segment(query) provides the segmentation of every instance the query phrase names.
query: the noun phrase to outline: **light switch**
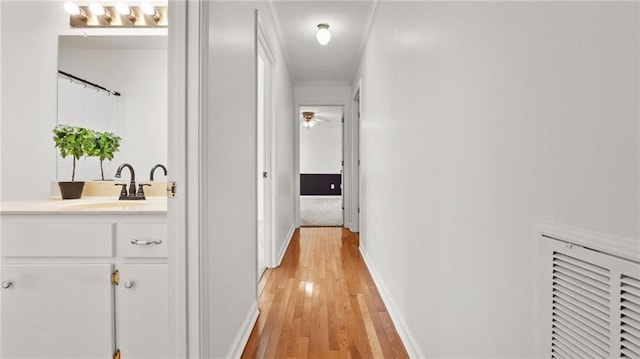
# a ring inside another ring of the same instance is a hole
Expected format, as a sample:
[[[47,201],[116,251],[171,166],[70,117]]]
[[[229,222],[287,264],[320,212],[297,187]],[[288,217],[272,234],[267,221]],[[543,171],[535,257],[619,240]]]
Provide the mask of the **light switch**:
[[[335,184],[332,183],[330,186],[332,190],[335,189]]]

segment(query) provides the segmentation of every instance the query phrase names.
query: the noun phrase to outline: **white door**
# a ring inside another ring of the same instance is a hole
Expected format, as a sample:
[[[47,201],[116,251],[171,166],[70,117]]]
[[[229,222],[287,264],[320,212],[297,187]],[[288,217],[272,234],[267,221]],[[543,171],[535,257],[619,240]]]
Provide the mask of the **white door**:
[[[265,76],[265,62],[263,52],[259,50],[257,62],[258,63],[257,70],[258,77],[257,86],[257,169],[258,176],[257,183],[257,210],[258,270],[258,278],[259,280],[266,268],[265,243],[265,238],[268,232],[265,230],[267,210],[265,198],[265,191],[268,186],[269,174],[266,166],[265,141],[265,93],[266,89]]]
[[[120,281],[116,289],[116,344],[123,358],[131,359],[148,358],[170,358],[169,343],[168,269],[166,264],[129,264],[125,265],[119,265]]]
[[[113,287],[110,280],[112,264],[82,265],[2,265],[1,309],[2,317],[1,339],[2,345],[0,357],[7,358],[111,358],[114,352],[113,323]]]
[[[261,29],[261,23],[257,20],[258,35],[257,74],[257,136],[256,140],[257,156],[257,242],[257,255],[258,281],[272,260],[271,245],[272,216],[271,209],[271,165],[271,125],[272,73],[274,58],[266,40],[264,33]]]

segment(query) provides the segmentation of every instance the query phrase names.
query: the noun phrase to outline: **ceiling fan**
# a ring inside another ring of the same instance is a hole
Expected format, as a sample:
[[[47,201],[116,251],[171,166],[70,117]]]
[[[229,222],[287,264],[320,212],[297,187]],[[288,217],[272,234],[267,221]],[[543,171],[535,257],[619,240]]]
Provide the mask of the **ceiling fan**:
[[[307,111],[303,111],[305,112],[302,112],[302,125],[308,129],[315,126],[323,123],[327,123],[331,122],[330,120],[317,117],[314,112]]]

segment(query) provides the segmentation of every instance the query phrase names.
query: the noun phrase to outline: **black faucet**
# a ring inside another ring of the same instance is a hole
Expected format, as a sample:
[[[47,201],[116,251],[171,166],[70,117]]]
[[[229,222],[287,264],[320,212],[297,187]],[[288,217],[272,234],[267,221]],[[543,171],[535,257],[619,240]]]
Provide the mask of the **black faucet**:
[[[123,190],[121,191],[120,200],[138,200],[145,199],[144,195],[142,196],[137,196],[136,193],[135,172],[133,168],[130,164],[122,163],[118,168],[115,175],[116,179],[121,177],[121,173],[124,168],[129,168],[131,176],[131,180],[129,185],[129,189],[128,194],[124,187],[127,186],[123,184]]]
[[[162,168],[166,177],[167,173],[167,170],[165,166],[161,164],[157,164],[151,169],[150,174],[150,181],[154,181],[154,173],[157,168]]]

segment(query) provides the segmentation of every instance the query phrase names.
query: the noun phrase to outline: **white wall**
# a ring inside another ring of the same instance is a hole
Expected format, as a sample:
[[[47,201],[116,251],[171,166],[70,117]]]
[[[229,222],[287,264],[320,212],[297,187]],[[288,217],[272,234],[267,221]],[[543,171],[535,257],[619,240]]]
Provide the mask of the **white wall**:
[[[1,64],[2,68],[2,99],[0,132],[1,176],[0,200],[46,198],[50,195],[50,182],[55,180],[55,152],[51,131],[56,122],[57,84],[57,47],[58,35],[81,35],[85,33],[89,35],[166,35],[167,29],[69,29],[69,18],[63,8],[64,1],[0,1],[1,12],[0,25],[2,36]],[[38,19],[25,26],[24,14],[37,14]]]
[[[306,128],[300,124],[298,125],[300,136],[300,173],[313,174],[335,174],[340,173],[342,168],[341,164],[342,158],[342,128],[341,123],[324,123],[310,128]]]
[[[293,201],[293,97],[291,80],[277,44],[277,38],[271,29],[265,2],[209,2],[209,28],[208,101],[208,160],[209,168],[207,188],[209,195],[205,203],[208,210],[208,249],[205,260],[208,264],[209,310],[206,320],[209,328],[209,357],[226,358],[233,354],[244,330],[251,330],[244,321],[255,313],[257,300],[256,180],[257,176],[256,121],[256,35],[255,10],[258,9],[276,53],[275,135],[274,204],[276,248],[286,242],[285,234],[290,232],[293,225],[293,215],[291,208]]]
[[[113,163],[113,168],[124,162],[129,163],[135,168],[138,181],[148,181],[151,168],[158,163],[167,165],[167,64],[168,57],[166,48],[126,49],[65,49],[59,52],[59,69],[107,88],[120,92],[123,103],[123,132],[119,134],[123,138],[118,156],[118,163]],[[105,178],[112,178],[115,173],[105,173]],[[162,179],[162,171],[156,173],[157,178]]]
[[[295,134],[297,130],[296,113],[294,102],[294,92],[292,79],[284,57],[275,33],[271,32],[269,37],[273,43],[273,49],[276,59],[275,74],[276,82],[275,86],[276,90],[274,101],[275,114],[272,125],[272,135],[273,147],[275,152],[272,170],[274,183],[272,195],[273,211],[273,217],[274,252],[278,261],[285,251],[295,228],[295,219],[294,204],[297,199],[295,195],[295,180],[297,176],[295,172]]]
[[[639,23],[639,3],[573,2],[455,2],[382,2],[360,66],[362,115],[361,246],[396,315],[396,322],[415,357],[529,357],[550,355],[535,347],[536,245],[536,222],[543,218],[639,241]]]

